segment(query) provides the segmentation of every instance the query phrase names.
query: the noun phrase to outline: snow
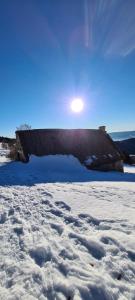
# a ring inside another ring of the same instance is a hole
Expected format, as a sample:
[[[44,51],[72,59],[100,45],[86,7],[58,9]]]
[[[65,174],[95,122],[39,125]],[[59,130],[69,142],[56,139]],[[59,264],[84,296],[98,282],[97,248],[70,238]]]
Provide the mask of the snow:
[[[71,156],[51,156],[40,158],[32,157],[29,164],[8,161],[4,156],[0,156],[0,299],[17,300],[36,299],[45,300],[117,300],[135,300],[135,238],[134,234],[135,226],[135,167],[125,166],[125,173],[89,171]]]
[[[93,158],[92,157],[88,157],[85,161],[85,165],[88,166],[90,166],[93,162]]]
[[[9,155],[9,150],[7,149],[3,149],[2,147],[2,143],[0,143],[0,165],[5,162],[8,162],[9,160],[7,157],[8,153]]]
[[[75,182],[100,181],[135,182],[135,178],[134,171],[134,167],[125,167],[125,173],[113,172],[107,172],[109,173],[103,172],[93,171],[87,170],[85,166],[81,165],[78,160],[78,159],[72,156],[60,155],[50,155],[43,158],[32,156],[30,160],[30,163],[26,164],[21,162],[16,163],[11,161],[12,162],[7,163],[7,158],[3,158],[5,163],[1,165],[0,174],[4,174],[4,176],[0,176],[0,185],[32,185],[38,183],[45,183],[50,182],[48,183],[61,182],[71,182],[71,183]]]

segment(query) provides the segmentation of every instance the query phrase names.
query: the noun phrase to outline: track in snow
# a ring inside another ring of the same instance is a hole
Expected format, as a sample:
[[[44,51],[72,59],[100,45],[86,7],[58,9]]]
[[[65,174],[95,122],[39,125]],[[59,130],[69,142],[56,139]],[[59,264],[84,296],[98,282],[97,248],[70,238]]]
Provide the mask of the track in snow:
[[[120,241],[118,239],[118,234],[122,234],[123,237],[128,239],[134,230],[135,226],[122,219],[118,219],[120,220],[95,218],[86,213],[74,214],[70,206],[63,200],[55,200],[53,193],[46,191],[44,184],[31,187],[15,187],[1,188],[1,201],[2,207],[0,223],[1,232],[0,235],[2,244],[0,257],[1,261],[0,265],[1,299],[25,299],[26,296],[29,299],[111,299],[119,299],[117,289],[121,295],[131,295],[132,300],[135,292],[133,287],[135,283],[135,250],[130,249]],[[79,191],[78,184],[72,187]],[[57,190],[57,183],[55,187]]]

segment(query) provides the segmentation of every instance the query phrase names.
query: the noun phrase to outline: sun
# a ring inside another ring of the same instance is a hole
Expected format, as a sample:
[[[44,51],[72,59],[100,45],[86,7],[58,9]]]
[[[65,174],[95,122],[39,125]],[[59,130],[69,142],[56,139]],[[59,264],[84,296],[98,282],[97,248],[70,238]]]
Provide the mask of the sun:
[[[72,100],[71,105],[71,110],[76,113],[78,113],[82,111],[84,107],[84,103],[82,99],[80,98],[76,98]]]

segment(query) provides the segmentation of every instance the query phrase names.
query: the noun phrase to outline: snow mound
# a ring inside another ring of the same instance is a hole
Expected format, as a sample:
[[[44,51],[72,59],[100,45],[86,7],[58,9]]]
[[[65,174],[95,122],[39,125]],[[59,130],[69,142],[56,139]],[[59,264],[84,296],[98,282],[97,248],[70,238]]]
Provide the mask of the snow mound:
[[[32,156],[31,155],[29,163],[15,162],[8,162],[3,165],[0,169],[0,184],[5,184],[4,180],[9,184],[31,184],[43,182],[51,182],[84,181],[88,181],[90,178],[90,173],[79,161],[79,160],[71,155],[67,156],[68,155],[51,155],[47,156],[40,157]],[[5,177],[1,176],[4,171]],[[14,174],[14,176],[11,175]]]
[[[28,164],[28,168],[34,168],[45,171],[54,172],[59,172],[57,171],[64,173],[73,173],[82,172],[86,174],[88,172],[85,167],[86,166],[81,165],[81,164],[78,159],[71,155],[49,155],[47,156],[40,157],[32,156],[30,157],[30,161]]]
[[[109,172],[105,172],[88,170],[85,166],[80,163],[79,160],[71,155],[67,156],[68,155],[51,155],[42,157],[30,156],[30,162],[28,163],[6,161],[0,163],[0,185],[33,185],[37,183],[60,182],[78,182],[101,181],[122,181],[135,182],[135,166],[133,169],[125,167],[127,171],[123,174],[115,171]]]

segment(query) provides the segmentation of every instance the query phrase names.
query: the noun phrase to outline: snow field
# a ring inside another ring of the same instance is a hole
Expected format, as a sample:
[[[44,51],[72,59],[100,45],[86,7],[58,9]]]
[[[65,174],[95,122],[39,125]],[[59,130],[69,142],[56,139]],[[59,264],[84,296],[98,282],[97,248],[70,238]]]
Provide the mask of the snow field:
[[[127,174],[108,173],[109,181],[105,180],[107,173],[89,172],[78,165],[75,170],[76,160],[66,158],[67,168],[63,171],[64,157],[61,161],[60,174],[57,170],[56,164],[52,163],[54,171],[47,177],[51,176],[52,182],[47,182],[42,158],[41,167],[38,159],[34,159],[33,163],[26,165],[15,163],[2,164],[0,168],[0,269],[0,299],[17,300],[24,299],[57,300],[111,300],[135,300],[135,238],[134,234],[135,226],[134,214],[135,210],[135,173],[127,169]],[[89,181],[85,183],[84,176],[89,176]],[[80,183],[72,180],[78,176]],[[60,160],[55,158],[59,167]],[[64,182],[58,182],[61,176]],[[72,179],[65,183],[66,178]],[[97,181],[91,180],[97,176]],[[58,181],[54,182],[57,175]],[[131,182],[126,181],[132,178]]]

